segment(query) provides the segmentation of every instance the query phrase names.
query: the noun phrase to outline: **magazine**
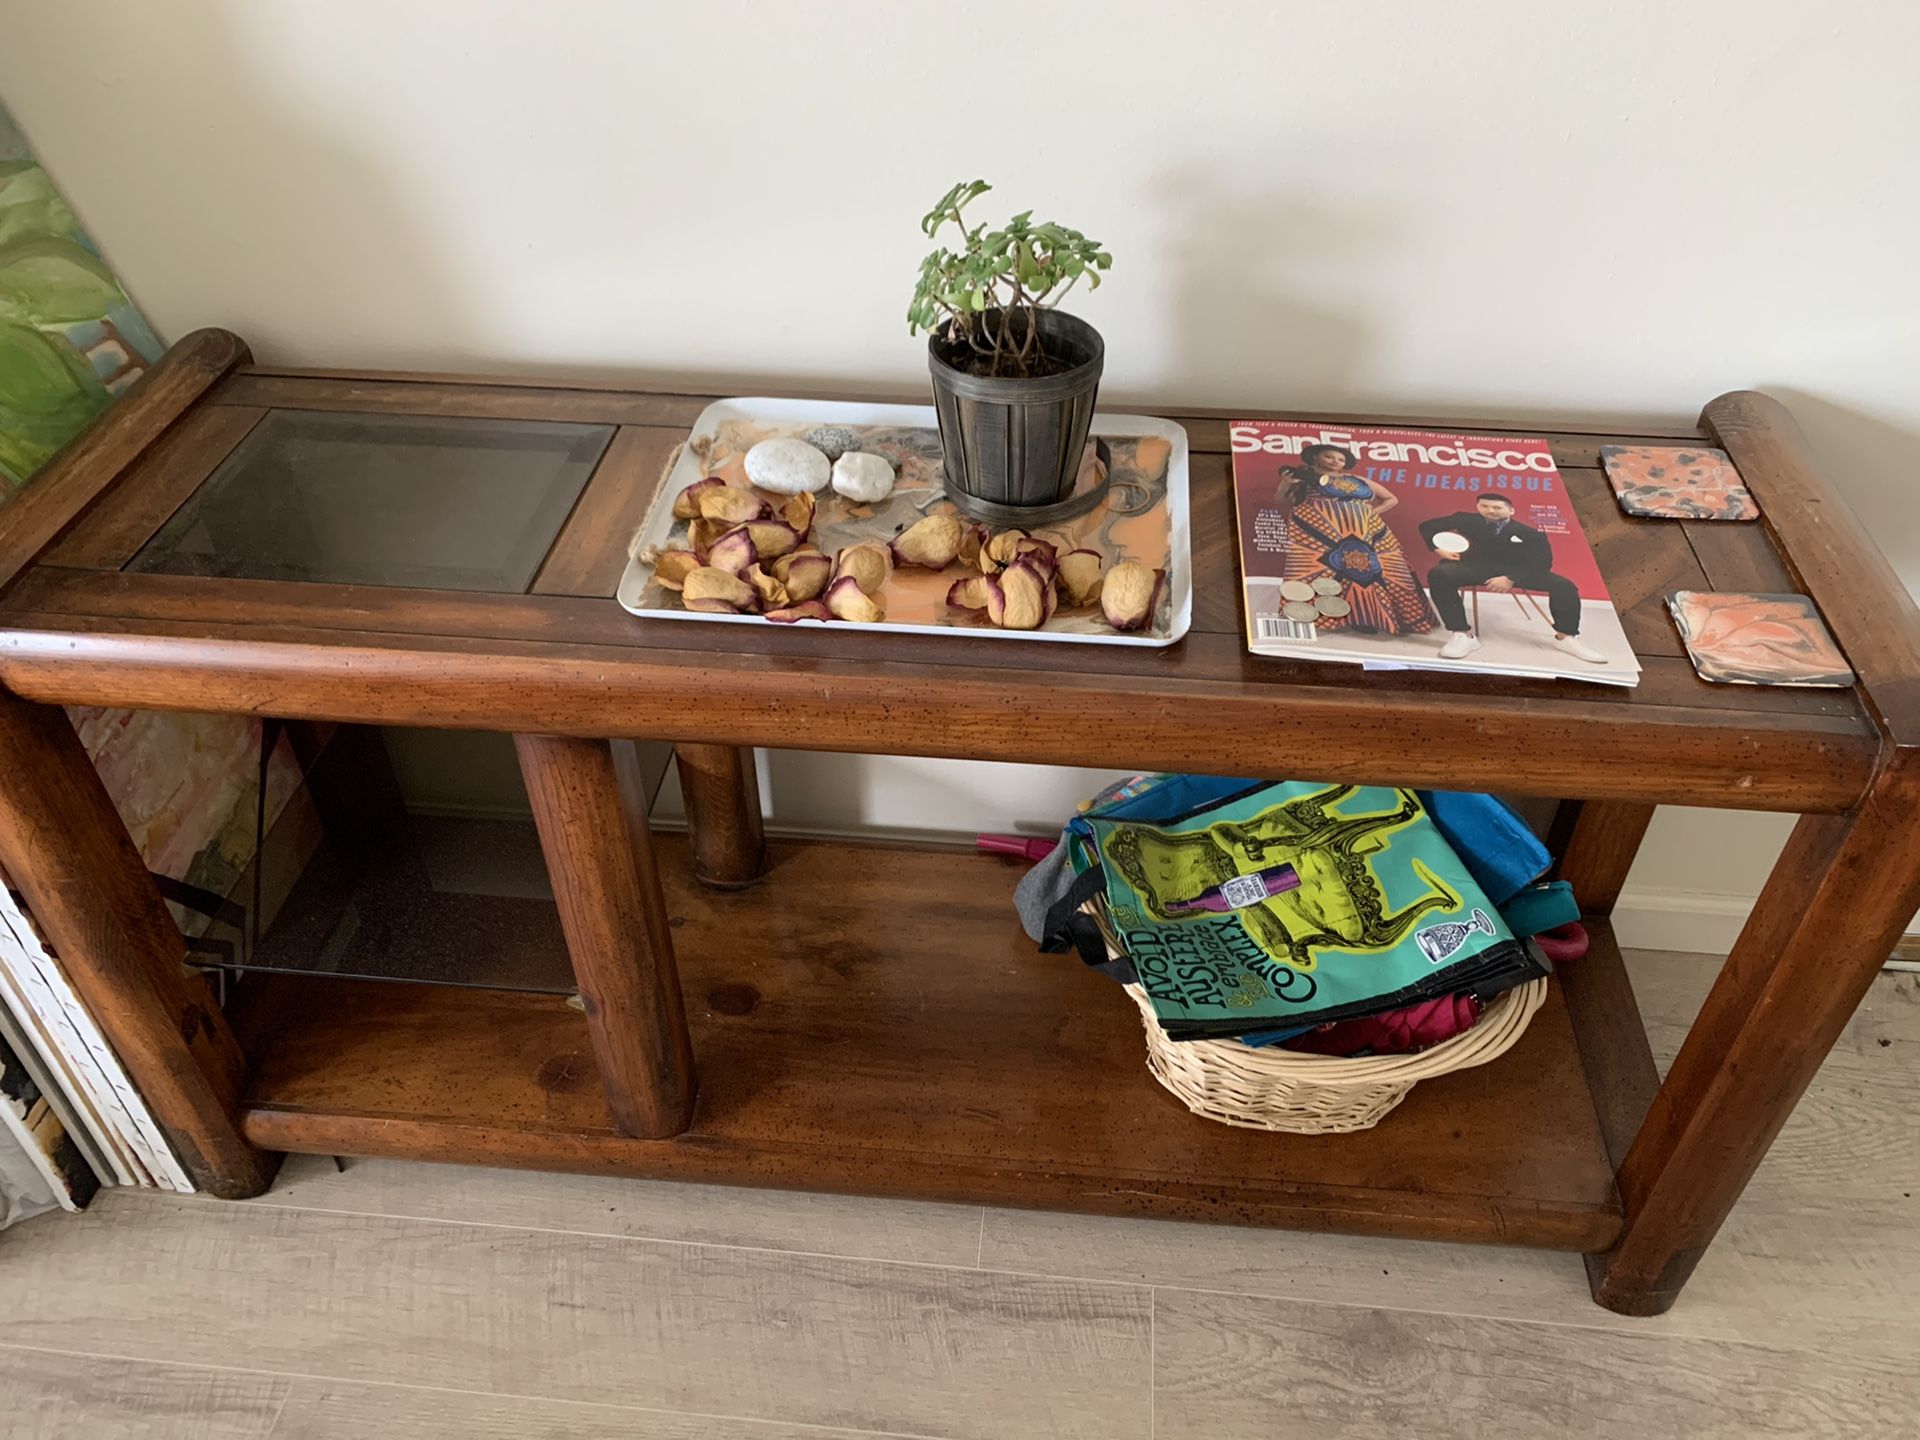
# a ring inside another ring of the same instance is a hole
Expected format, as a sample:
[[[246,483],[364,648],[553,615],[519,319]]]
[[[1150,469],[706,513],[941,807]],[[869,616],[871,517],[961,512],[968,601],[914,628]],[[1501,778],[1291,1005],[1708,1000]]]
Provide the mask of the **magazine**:
[[[1270,421],[1235,421],[1230,434],[1249,646],[1257,655],[1348,661],[1376,668],[1419,668],[1567,678],[1634,686],[1640,670],[1545,440]]]

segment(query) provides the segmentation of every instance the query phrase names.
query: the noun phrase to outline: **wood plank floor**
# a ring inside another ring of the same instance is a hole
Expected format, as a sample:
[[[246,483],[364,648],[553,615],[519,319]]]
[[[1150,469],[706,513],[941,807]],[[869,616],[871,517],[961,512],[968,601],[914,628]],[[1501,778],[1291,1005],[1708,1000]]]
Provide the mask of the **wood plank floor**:
[[[1652,1321],[1623,1320],[1591,1305],[1577,1258],[1547,1253],[365,1161],[293,1157],[271,1195],[246,1203],[110,1191],[83,1218],[43,1218],[0,1234],[0,1435],[28,1437],[651,1437],[655,1440],[835,1440],[858,1436],[1024,1437],[1515,1436],[1908,1436],[1920,1434],[1920,1378],[1909,1361],[1920,1332],[1920,1135],[1907,1104],[1920,1078],[1920,984],[1906,975],[1882,977],[1675,1311]],[[1712,977],[1712,959],[1640,953],[1629,960],[1659,1058],[1669,1058]]]

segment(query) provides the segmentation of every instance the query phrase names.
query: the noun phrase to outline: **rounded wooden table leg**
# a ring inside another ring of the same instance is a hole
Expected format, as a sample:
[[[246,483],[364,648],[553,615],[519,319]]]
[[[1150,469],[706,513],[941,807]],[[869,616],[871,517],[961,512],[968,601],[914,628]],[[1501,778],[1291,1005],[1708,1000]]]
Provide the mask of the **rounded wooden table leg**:
[[[663,1138],[683,1132],[691,1121],[695,1095],[694,1061],[667,915],[644,813],[625,805],[611,747],[607,741],[516,734],[515,745],[559,909],[609,1106],[620,1129],[637,1138]]]
[[[1609,1309],[1639,1316],[1669,1309],[1791,1111],[1869,988],[1920,901],[1920,758],[1902,749],[1883,771],[1867,799],[1851,814],[1801,818],[1619,1168],[1617,1181],[1625,1211],[1625,1230],[1612,1252],[1588,1257],[1594,1299]]]
[[[247,1198],[267,1189],[283,1157],[254,1147],[241,1134],[237,1111],[247,1072],[247,1059],[204,983],[184,968],[185,943],[64,711],[0,694],[0,863],[23,895],[70,982],[129,1074],[196,1187],[222,1198]]]
[[[765,842],[754,754],[751,748],[719,745],[677,744],[674,749],[689,826],[695,877],[704,885],[725,891],[755,884],[765,873]]]

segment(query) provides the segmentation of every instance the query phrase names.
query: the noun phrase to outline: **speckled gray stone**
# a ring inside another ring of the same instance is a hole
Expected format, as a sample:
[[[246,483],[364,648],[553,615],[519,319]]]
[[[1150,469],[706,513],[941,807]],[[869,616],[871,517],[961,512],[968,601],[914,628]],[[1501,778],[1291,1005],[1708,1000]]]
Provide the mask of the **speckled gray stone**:
[[[838,461],[845,453],[858,449],[858,436],[851,428],[839,425],[823,425],[810,430],[805,437],[805,442],[821,451],[831,461]]]

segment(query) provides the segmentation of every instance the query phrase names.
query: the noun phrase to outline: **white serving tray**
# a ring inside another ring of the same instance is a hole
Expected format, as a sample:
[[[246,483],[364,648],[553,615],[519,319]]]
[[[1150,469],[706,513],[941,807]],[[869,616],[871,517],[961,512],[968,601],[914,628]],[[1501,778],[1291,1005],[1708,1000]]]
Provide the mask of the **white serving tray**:
[[[835,402],[753,397],[717,400],[701,413],[675,465],[659,489],[631,548],[634,552],[615,594],[620,605],[642,618],[737,625],[774,625],[760,616],[711,613],[643,605],[653,567],[636,557],[666,543],[674,527],[671,498],[705,475],[693,442],[714,435],[721,424],[734,421],[757,425],[809,428],[819,424],[870,425],[937,430],[937,417],[932,406]],[[1164,419],[1121,414],[1095,414],[1091,435],[1114,438],[1160,437],[1168,441],[1167,500],[1169,527],[1168,587],[1170,603],[1164,624],[1141,632],[1076,633],[1052,630],[1008,631],[982,625],[943,626],[903,622],[798,621],[798,628],[824,628],[1019,641],[1043,641],[1151,647],[1168,647],[1188,634],[1192,617],[1191,529],[1188,494],[1189,448],[1185,428]],[[823,507],[839,498],[829,490],[821,495]]]

